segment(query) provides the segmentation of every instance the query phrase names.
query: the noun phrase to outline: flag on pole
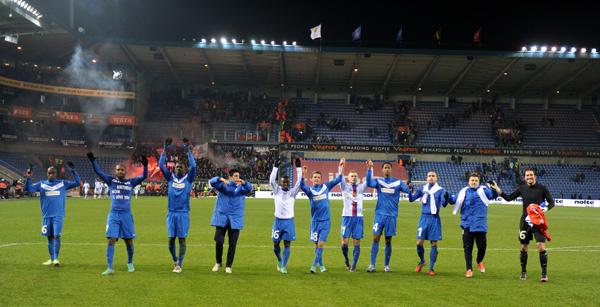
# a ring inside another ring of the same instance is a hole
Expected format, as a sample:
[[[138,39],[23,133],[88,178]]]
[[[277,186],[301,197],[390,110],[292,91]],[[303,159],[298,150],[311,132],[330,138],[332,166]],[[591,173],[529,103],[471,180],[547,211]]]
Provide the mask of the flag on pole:
[[[474,42],[480,42],[480,35],[481,27],[474,35]]]
[[[311,34],[310,36],[312,40],[314,40],[318,38],[321,38],[321,24],[318,25],[318,26],[311,28]]]
[[[360,40],[361,36],[361,27],[363,26],[359,26],[359,27],[355,29],[352,33],[353,40]]]
[[[396,41],[397,42],[403,41],[402,40],[402,32],[403,30],[401,25],[401,29],[400,27],[398,34],[397,32]]]
[[[439,41],[440,41],[440,29],[439,29],[435,32],[434,37],[435,39]]]

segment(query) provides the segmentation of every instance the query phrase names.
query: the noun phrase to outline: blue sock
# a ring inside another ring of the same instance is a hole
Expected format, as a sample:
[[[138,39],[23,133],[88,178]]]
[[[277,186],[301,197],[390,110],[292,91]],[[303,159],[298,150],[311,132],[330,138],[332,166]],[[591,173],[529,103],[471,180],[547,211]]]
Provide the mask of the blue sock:
[[[132,263],[133,256],[134,252],[134,246],[132,245],[130,246],[126,246],[128,257],[128,259],[127,264]]]
[[[385,249],[385,266],[388,266],[391,258],[392,250],[392,245],[390,244],[386,244]]]
[[[178,260],[176,253],[176,246],[174,242],[173,244],[169,243],[168,246],[170,252],[172,256],[172,258],[174,262]]]
[[[186,244],[180,244],[179,247],[179,251],[178,266],[182,267],[181,266],[186,252]]]
[[[359,258],[360,254],[360,245],[356,245],[354,246],[353,257],[353,265],[351,266],[355,267],[357,266],[357,262]]]
[[[379,242],[373,242],[371,250],[371,265],[375,266],[376,261],[379,247]]]
[[[424,255],[425,250],[424,252],[424,246],[422,245],[417,245],[417,252],[420,259],[420,261],[422,264],[425,260]]]
[[[283,256],[283,262],[282,266],[285,267],[286,267],[287,263],[289,259],[291,250],[290,247],[284,247]]]
[[[108,267],[109,269],[113,269],[113,259],[115,248],[116,247],[108,245],[107,248],[106,252]]]
[[[430,257],[430,270],[433,270],[434,265],[437,259],[438,252],[437,251],[437,245],[435,246],[431,246]]]
[[[345,258],[345,261],[349,261],[348,253],[349,251],[349,247],[347,246],[343,246],[342,244],[341,249]]]
[[[58,259],[59,254],[61,245],[61,240],[60,238],[56,238],[53,240],[54,244],[54,259]]]
[[[276,248],[274,245],[273,250],[279,262],[283,261],[282,260],[281,255],[281,250],[280,246],[276,246]]]
[[[50,260],[54,260],[54,239],[50,239],[52,240],[48,240],[48,249],[50,257]]]
[[[322,258],[323,248],[317,248],[315,254],[315,259],[313,265],[314,266],[316,267],[318,263],[319,264],[322,266]]]

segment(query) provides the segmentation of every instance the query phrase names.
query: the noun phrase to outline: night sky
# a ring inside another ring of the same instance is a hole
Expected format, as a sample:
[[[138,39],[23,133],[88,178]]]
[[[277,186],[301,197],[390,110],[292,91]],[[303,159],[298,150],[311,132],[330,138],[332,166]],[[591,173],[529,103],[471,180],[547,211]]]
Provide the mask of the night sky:
[[[362,46],[392,48],[432,48],[455,49],[520,50],[521,46],[537,45],[600,48],[600,19],[598,15],[599,4],[587,0],[585,5],[575,1],[558,3],[554,1],[379,1],[345,2],[331,1],[215,1],[141,0],[75,0],[75,27],[84,27],[88,35],[144,40],[177,41],[205,38],[251,39],[281,42],[285,40],[308,46],[319,46],[319,41],[311,41],[309,29],[322,23],[323,46]],[[31,0],[33,4],[41,9],[46,17],[53,16],[68,25],[68,0]],[[352,42],[352,31],[362,24],[362,38],[360,42]],[[473,41],[474,34],[481,27],[481,47]],[[402,25],[403,31],[402,45],[395,42],[396,34]],[[434,34],[441,26],[441,46],[435,38]]]

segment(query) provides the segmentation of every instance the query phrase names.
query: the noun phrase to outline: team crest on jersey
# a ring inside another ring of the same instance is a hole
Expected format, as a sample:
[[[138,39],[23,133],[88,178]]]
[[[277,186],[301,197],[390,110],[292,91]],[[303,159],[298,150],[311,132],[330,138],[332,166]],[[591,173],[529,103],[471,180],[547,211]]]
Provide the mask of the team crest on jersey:
[[[53,191],[62,188],[64,186],[64,182],[61,181],[61,182],[53,186],[50,186],[46,184],[42,183],[39,185],[44,189],[49,191]]]

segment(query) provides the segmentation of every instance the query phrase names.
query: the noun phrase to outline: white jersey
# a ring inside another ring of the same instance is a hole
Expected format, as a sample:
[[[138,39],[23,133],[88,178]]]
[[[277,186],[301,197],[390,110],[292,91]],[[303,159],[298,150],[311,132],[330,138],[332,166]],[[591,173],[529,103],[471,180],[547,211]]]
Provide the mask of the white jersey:
[[[87,194],[90,188],[89,182],[88,184],[87,182],[83,184],[83,188],[86,195]]]
[[[104,183],[103,182],[103,186],[104,194],[107,194],[109,190],[108,184]]]
[[[98,181],[96,181],[95,184],[95,192],[96,194],[100,194],[102,192],[103,184],[102,182]]]
[[[343,196],[343,209],[342,216],[363,216],[363,194],[367,188],[367,182],[365,181],[359,184],[354,185],[347,183],[345,179],[343,179],[340,184]]]
[[[294,217],[294,209],[295,199],[297,195],[300,190],[300,179],[302,175],[302,168],[296,168],[297,177],[296,178],[296,184],[291,188],[286,191],[276,182],[277,178],[278,168],[274,166],[270,176],[270,184],[272,188],[274,197],[275,209],[275,217],[282,219],[289,219]]]

